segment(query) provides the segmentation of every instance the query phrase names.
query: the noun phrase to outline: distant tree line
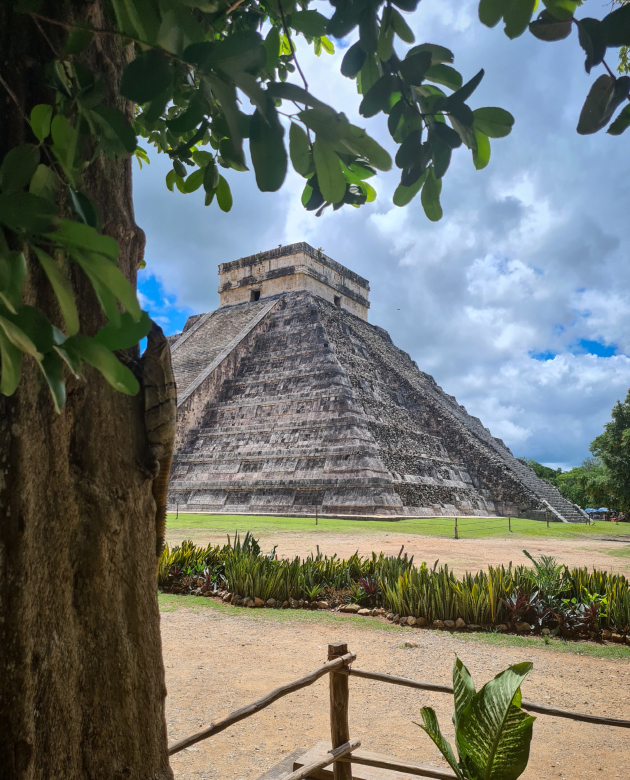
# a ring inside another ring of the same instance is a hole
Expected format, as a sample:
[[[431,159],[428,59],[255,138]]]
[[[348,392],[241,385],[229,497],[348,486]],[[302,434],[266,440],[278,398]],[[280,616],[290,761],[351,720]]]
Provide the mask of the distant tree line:
[[[545,466],[530,458],[523,459],[538,476],[556,487],[564,497],[583,508],[604,506],[630,515],[630,391],[624,402],[618,401],[613,408],[610,421],[604,427],[604,432],[595,438],[589,448],[593,457],[587,457],[581,465],[565,472],[561,468],[553,469]]]

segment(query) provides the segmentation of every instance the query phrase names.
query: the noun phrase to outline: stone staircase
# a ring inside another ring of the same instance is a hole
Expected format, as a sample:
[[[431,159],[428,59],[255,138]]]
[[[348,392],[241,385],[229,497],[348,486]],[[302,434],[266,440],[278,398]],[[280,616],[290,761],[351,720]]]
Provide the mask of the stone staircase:
[[[203,315],[195,317],[190,325],[171,346],[172,363],[178,390],[178,396],[182,396],[188,387],[200,374],[270,301],[267,299],[262,301],[223,307]]]
[[[337,514],[401,514],[403,505],[392,487],[392,477],[383,465],[347,376],[334,355],[308,295],[295,295],[267,315],[267,332],[256,337],[253,348],[241,361],[235,376],[226,378],[215,401],[207,404],[200,426],[192,429],[175,459],[170,481],[170,504],[178,503],[181,511],[268,512],[298,514],[330,513]]]

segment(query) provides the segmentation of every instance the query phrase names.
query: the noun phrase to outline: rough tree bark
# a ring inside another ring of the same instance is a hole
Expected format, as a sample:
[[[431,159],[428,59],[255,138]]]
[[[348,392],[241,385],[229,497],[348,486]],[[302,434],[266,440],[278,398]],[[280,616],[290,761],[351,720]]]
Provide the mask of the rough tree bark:
[[[84,381],[69,380],[67,406],[57,415],[35,364],[27,357],[18,391],[10,398],[0,397],[0,777],[15,780],[110,778],[170,778],[164,712],[165,690],[156,592],[154,507],[149,484],[140,467],[146,451],[142,398],[115,393],[96,372],[87,367]],[[44,66],[63,47],[64,31],[12,12],[10,0],[0,0],[0,74],[17,98],[19,108],[0,83],[0,159],[15,144],[34,141],[23,118],[36,103],[54,101],[52,91],[47,88]],[[120,241],[120,268],[134,284],[145,238],[133,219],[130,161],[97,161],[86,178],[84,190],[101,211],[105,232]],[[116,104],[115,90],[128,53],[117,38],[99,35],[86,52],[84,63],[105,78],[108,104]],[[39,12],[55,19],[88,18],[98,27],[107,27],[103,0],[47,0]],[[105,322],[87,280],[76,271],[74,281],[84,333],[94,334]],[[26,301],[45,310],[57,326],[63,324],[46,279],[32,264]]]

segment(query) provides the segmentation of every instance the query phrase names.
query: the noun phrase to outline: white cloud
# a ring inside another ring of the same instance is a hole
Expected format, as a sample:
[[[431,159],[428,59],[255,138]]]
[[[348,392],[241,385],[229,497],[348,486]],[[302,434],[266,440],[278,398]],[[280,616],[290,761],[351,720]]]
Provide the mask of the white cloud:
[[[627,193],[630,165],[624,141],[602,133],[585,139],[574,132],[581,105],[597,72],[587,77],[576,35],[558,44],[543,43],[526,34],[511,43],[499,27],[489,31],[477,22],[477,0],[423,0],[415,14],[407,17],[419,40],[438,42],[455,51],[455,65],[467,80],[483,66],[487,73],[470,104],[503,106],[517,117],[510,137],[493,140],[490,166],[477,173],[467,150],[456,150],[442,189],[444,219],[435,225],[427,220],[417,198],[404,210],[392,205],[391,198],[399,177],[398,169],[377,178],[378,201],[365,208],[328,211],[319,219],[303,210],[300,201],[304,180],[291,172],[281,193],[263,195],[256,190],[252,174],[227,173],[236,202],[230,215],[204,206],[198,193],[186,196],[168,193],[163,182],[169,161],[156,160],[135,179],[137,221],[147,231],[149,268],[183,307],[202,312],[218,305],[216,264],[280,244],[305,240],[370,279],[373,321],[389,330],[392,340],[516,452],[548,463],[579,463],[588,453],[588,444],[599,432],[617,398],[625,397],[630,377],[630,267],[624,249],[630,244]],[[339,76],[340,52],[332,57],[310,57],[301,42],[300,57],[313,93],[337,106],[393,151],[383,118],[365,120],[358,116],[359,100],[352,82]],[[579,347],[584,340],[619,347],[614,357],[598,357]]]

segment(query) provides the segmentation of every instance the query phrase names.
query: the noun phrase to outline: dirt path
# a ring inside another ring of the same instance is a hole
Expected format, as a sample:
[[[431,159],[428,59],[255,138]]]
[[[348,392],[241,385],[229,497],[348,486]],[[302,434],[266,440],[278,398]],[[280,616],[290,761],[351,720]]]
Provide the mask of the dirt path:
[[[630,572],[629,540],[622,542],[609,541],[587,536],[569,540],[550,538],[513,536],[508,538],[498,537],[477,539],[463,538],[458,540],[398,533],[339,533],[293,531],[268,534],[257,534],[263,551],[267,552],[273,545],[278,544],[277,554],[283,557],[306,556],[311,552],[316,555],[317,545],[322,553],[347,558],[358,550],[361,555],[368,556],[374,551],[396,556],[404,543],[404,550],[418,562],[425,561],[432,565],[438,558],[441,564],[447,564],[460,574],[467,570],[472,571],[503,563],[531,564],[521,550],[526,549],[535,556],[552,555],[560,562],[570,567],[591,567],[624,573]],[[167,532],[167,541],[171,544],[178,544],[184,539],[190,538],[198,544],[225,543],[226,536],[198,530],[180,530]]]
[[[448,635],[402,628],[368,629],[338,618],[322,622],[282,613],[276,617],[247,613],[230,616],[202,607],[161,613],[168,693],[167,718],[170,742],[197,731],[219,717],[320,665],[325,661],[327,642],[346,641],[357,656],[358,667],[449,684],[455,652],[470,670],[478,687],[507,666],[525,660],[533,661],[535,667],[522,689],[525,698],[566,708],[630,719],[630,660],[612,661],[556,652],[546,648],[505,648],[464,641]],[[296,748],[306,748],[329,736],[328,683],[324,678],[311,687],[287,697],[261,713],[173,757],[172,766],[177,780],[254,780]],[[423,763],[444,766],[433,744],[412,721],[419,720],[421,706],[434,706],[446,737],[453,739],[451,696],[424,693],[355,678],[351,679],[351,735],[361,738],[364,748]],[[576,723],[540,716],[535,724],[531,756],[524,780],[551,778],[625,778],[630,760],[630,741],[627,730]],[[420,643],[420,648],[404,649],[400,646],[407,638]]]

